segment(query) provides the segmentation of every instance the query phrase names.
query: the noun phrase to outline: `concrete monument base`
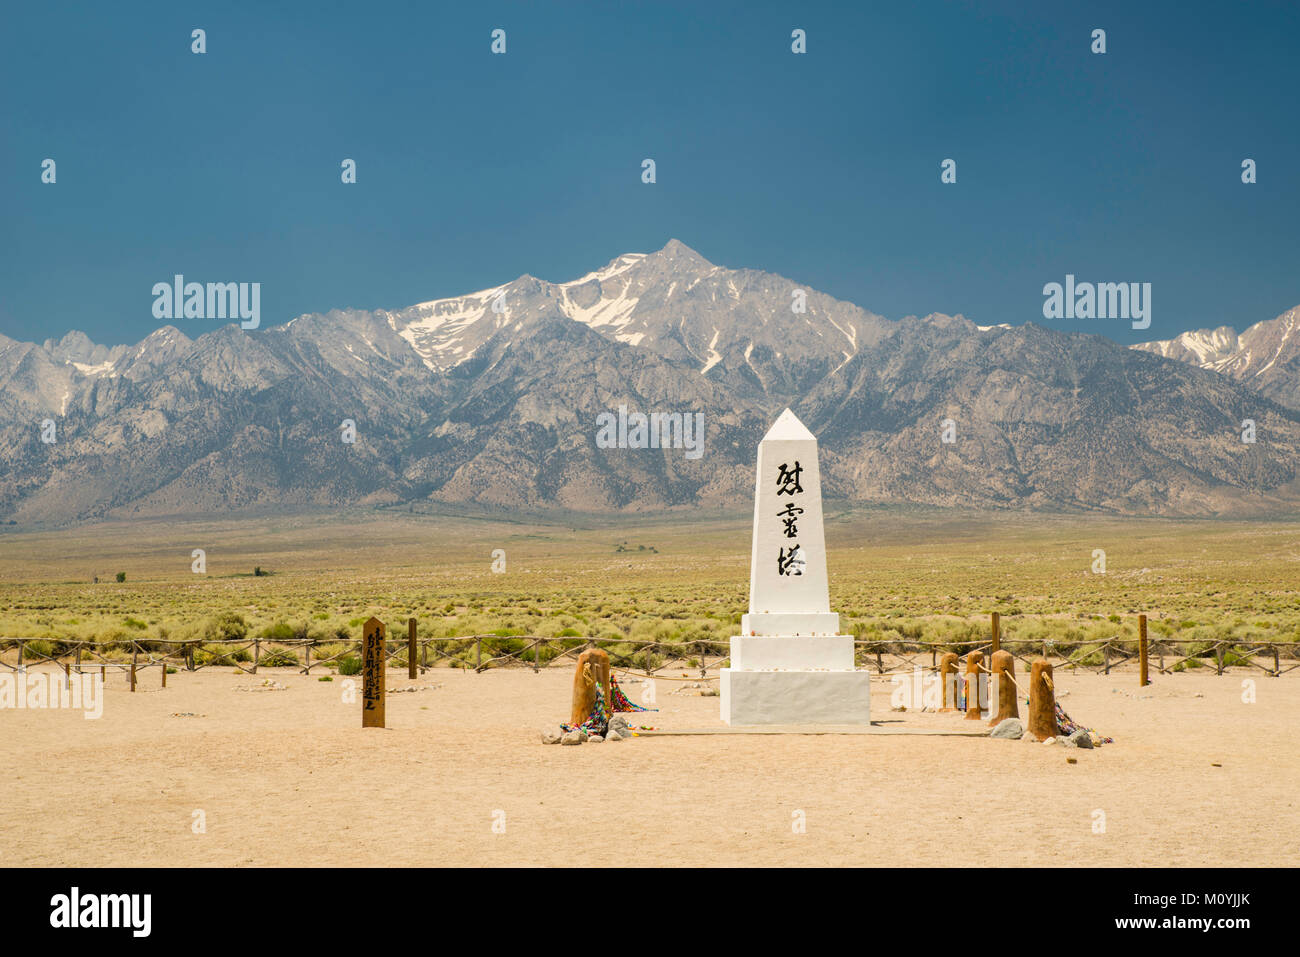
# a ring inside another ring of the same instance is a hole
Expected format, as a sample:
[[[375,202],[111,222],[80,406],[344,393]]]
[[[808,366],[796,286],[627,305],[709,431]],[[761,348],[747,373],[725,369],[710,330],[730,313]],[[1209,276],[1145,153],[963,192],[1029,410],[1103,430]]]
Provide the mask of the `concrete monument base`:
[[[732,726],[767,725],[870,725],[870,674],[865,671],[812,671],[808,670],[752,671],[723,668],[720,679],[721,720]]]
[[[855,669],[853,636],[841,635],[818,637],[799,636],[741,635],[730,639],[730,663],[733,670],[749,670],[768,671],[772,670],[851,671]]]
[[[835,636],[839,635],[840,621],[838,613],[831,612],[819,613],[775,613],[763,612],[742,615],[741,632],[742,636]]]

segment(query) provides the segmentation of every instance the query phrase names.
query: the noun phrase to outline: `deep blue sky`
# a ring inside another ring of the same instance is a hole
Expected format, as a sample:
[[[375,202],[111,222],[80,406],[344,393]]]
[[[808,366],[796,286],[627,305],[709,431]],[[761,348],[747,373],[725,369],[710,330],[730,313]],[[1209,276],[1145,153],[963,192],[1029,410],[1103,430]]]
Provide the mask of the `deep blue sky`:
[[[1115,319],[1058,322],[1128,342],[1224,323],[1243,328],[1300,302],[1300,4],[670,3],[559,2],[434,4],[5,4],[0,42],[0,333],[36,341],[79,327],[101,343],[135,342],[156,328],[150,286],[179,272],[196,281],[261,281],[263,326],[334,307],[392,308],[487,287],[527,272],[551,280],[570,280],[626,251],[652,251],[674,236],[721,265],[767,269],[888,316],[957,311],[980,323],[1042,321],[1042,285],[1072,272],[1082,280],[1153,282],[1153,327],[1144,334]],[[342,158],[358,160],[358,185],[339,183]],[[507,29],[507,55],[488,53],[492,28]],[[1258,161],[1259,183],[1240,184],[1242,158]],[[1108,54],[1089,52],[1092,28],[1107,29]],[[958,160],[957,185],[939,183],[943,158]],[[792,28],[808,31],[808,54],[790,53]],[[658,184],[640,183],[642,158],[657,160]],[[208,53],[190,53],[192,28],[207,29]],[[43,158],[57,160],[57,185],[39,182]],[[182,319],[175,324],[196,337],[217,323]]]

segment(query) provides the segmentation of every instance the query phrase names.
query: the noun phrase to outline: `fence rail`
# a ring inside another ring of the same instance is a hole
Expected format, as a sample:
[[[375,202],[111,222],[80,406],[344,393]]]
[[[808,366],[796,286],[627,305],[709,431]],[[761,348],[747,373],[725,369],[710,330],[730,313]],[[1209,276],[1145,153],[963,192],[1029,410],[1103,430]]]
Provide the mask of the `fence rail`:
[[[854,639],[856,665],[886,676],[914,666],[936,671],[940,653],[1007,650],[1027,665],[1040,655],[1059,668],[1106,673],[1138,660],[1144,677],[1148,661],[1161,675],[1190,668],[1213,668],[1218,676],[1237,666],[1279,676],[1300,667],[1300,642],[1146,638],[1138,640],[1115,638],[1069,642],[1066,648],[1050,641],[1002,640],[996,617],[988,639],[927,641]],[[105,645],[94,641],[0,637],[0,668],[15,671],[30,663],[50,662],[79,673],[89,668],[129,667],[132,687],[138,670],[160,666],[165,687],[167,667],[196,671],[206,667],[232,667],[255,676],[261,667],[292,667],[302,674],[340,664],[345,658],[360,657],[362,638],[205,640],[139,639]],[[507,666],[542,668],[572,660],[589,647],[609,652],[613,666],[652,675],[672,670],[695,669],[703,679],[729,661],[729,640],[691,639],[677,642],[643,639],[482,635],[436,638],[393,638],[386,641],[386,660],[405,657],[409,675],[437,667],[441,661],[476,672]],[[313,648],[341,645],[345,649],[313,660]],[[16,647],[15,662],[5,661],[5,654]],[[286,651],[292,652],[293,665],[284,665]],[[50,654],[38,650],[38,646],[54,645]],[[929,663],[917,662],[929,652]],[[198,651],[207,659],[196,661]]]

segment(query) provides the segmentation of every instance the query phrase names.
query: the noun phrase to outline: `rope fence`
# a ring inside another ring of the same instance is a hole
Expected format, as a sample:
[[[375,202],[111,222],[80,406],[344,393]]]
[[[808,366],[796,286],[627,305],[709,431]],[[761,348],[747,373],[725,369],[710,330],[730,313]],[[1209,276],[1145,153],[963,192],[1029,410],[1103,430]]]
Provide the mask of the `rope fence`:
[[[884,677],[911,673],[909,669],[938,670],[939,654],[1007,651],[1028,667],[1038,656],[1054,662],[1055,668],[1106,674],[1137,659],[1143,685],[1150,665],[1162,675],[1194,668],[1211,668],[1220,676],[1232,667],[1245,667],[1277,678],[1300,667],[1300,642],[1147,638],[1145,616],[1141,616],[1140,639],[1112,638],[1071,642],[1064,649],[1050,641],[1002,640],[999,615],[993,614],[989,638],[959,640],[883,640],[855,638],[856,666]],[[141,639],[102,645],[96,641],[0,637],[0,670],[17,671],[31,664],[52,663],[70,673],[117,668],[127,670],[133,691],[140,671],[158,667],[165,688],[168,668],[193,672],[209,667],[230,667],[254,676],[263,668],[292,668],[302,674],[334,668],[342,672],[347,660],[360,669],[362,638],[205,640]],[[478,635],[435,638],[416,636],[415,619],[410,619],[409,636],[385,641],[385,661],[404,657],[410,678],[448,661],[448,666],[477,672],[504,667],[530,667],[534,670],[575,661],[584,650],[597,647],[607,652],[614,668],[667,680],[692,680],[665,673],[690,668],[703,680],[730,661],[728,639],[689,639],[676,642],[651,639]],[[313,658],[316,648],[331,651]],[[917,664],[929,652],[929,664]]]

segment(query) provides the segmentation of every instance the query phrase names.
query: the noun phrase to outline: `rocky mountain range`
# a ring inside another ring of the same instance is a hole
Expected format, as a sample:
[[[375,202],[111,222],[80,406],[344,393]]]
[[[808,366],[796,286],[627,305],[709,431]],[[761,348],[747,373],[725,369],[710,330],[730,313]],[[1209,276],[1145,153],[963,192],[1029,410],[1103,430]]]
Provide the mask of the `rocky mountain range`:
[[[555,283],[527,275],[491,289],[396,310],[337,310],[255,330],[185,321],[189,334],[168,325],[134,346],[98,346],[78,331],[39,345],[0,338],[0,519],[21,523],[69,523],[98,517],[434,501],[492,509],[553,508],[588,511],[742,507],[751,499],[755,443],[788,405],[821,439],[824,492],[828,500],[1192,515],[1263,512],[1295,506],[1300,458],[1300,390],[1289,325],[1201,334],[1129,349],[1100,336],[1058,332],[1037,325],[980,327],[960,316],[929,315],[893,321],[765,271],[718,267],[675,239],[653,254],[625,254],[579,279]],[[680,448],[603,448],[596,440],[599,417],[621,407],[629,413],[703,413],[704,455],[689,459]],[[1242,443],[1242,420],[1255,421],[1257,442]]]

